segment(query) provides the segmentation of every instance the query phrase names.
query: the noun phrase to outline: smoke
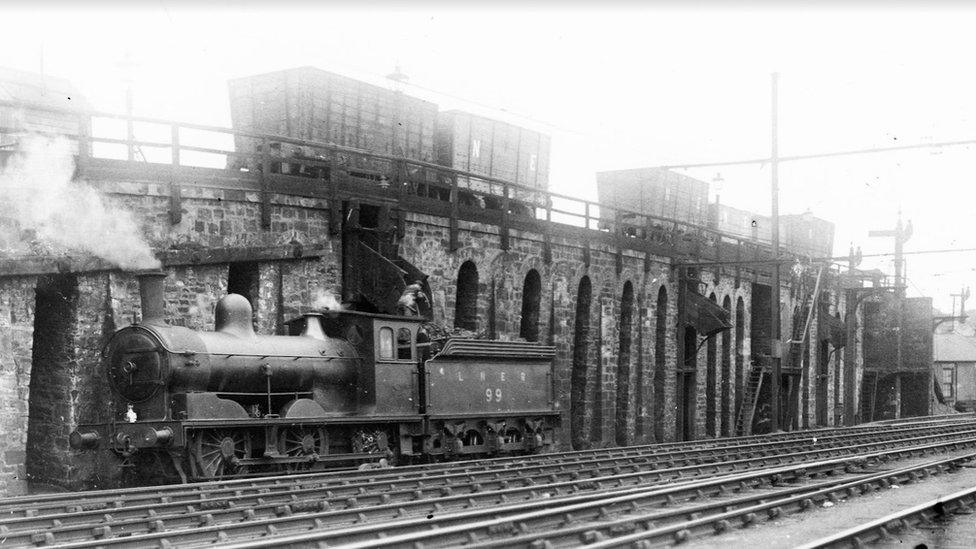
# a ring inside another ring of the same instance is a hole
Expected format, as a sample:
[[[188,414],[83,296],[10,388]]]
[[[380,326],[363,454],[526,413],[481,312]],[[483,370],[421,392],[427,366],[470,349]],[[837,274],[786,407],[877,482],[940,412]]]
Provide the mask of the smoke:
[[[317,309],[342,310],[344,308],[342,304],[332,292],[323,290],[317,290],[315,296],[313,303],[313,308]]]
[[[143,240],[140,228],[130,212],[114,207],[97,191],[84,183],[73,182],[74,162],[70,144],[64,139],[54,140],[32,137],[24,141],[20,153],[12,157],[0,175],[0,243],[6,242],[14,252],[30,251],[53,255],[71,252],[87,252],[124,269],[149,269],[161,267],[148,244]]]

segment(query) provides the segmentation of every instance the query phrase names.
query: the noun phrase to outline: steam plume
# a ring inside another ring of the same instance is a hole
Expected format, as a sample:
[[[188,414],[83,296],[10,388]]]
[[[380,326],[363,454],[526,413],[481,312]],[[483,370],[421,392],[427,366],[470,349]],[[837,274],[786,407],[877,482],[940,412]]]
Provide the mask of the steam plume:
[[[321,290],[317,290],[313,304],[313,308],[318,309],[340,310],[344,309],[341,303],[332,292]]]
[[[69,143],[63,139],[53,140],[34,137],[25,140],[21,153],[11,158],[6,168],[0,174],[0,222],[0,231],[17,234],[0,235],[0,242],[9,241],[19,251],[40,247],[43,252],[58,254],[72,251],[89,253],[124,269],[152,269],[161,266],[148,244],[143,240],[140,228],[130,212],[113,207],[98,191],[83,183],[73,182],[74,162]],[[30,246],[20,236],[30,232],[38,242]]]

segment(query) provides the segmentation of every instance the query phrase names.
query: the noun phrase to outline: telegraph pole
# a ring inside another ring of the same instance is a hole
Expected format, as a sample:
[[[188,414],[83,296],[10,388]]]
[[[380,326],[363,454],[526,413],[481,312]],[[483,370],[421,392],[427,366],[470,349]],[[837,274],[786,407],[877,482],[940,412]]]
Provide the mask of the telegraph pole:
[[[772,257],[774,264],[772,275],[771,308],[771,344],[770,348],[771,366],[771,429],[773,433],[779,431],[781,418],[780,387],[782,378],[781,365],[782,351],[780,339],[781,335],[780,318],[780,266],[778,262],[779,256],[779,203],[778,172],[778,73],[774,72],[771,76],[771,189]]]
[[[847,338],[847,343],[844,348],[844,395],[843,399],[844,405],[844,424],[848,426],[854,425],[856,416],[855,399],[855,389],[856,379],[855,362],[856,352],[855,348],[856,312],[860,299],[858,292],[854,289],[849,288],[845,290],[845,330]],[[862,260],[862,254],[859,246],[856,252],[852,243],[850,248],[848,266],[850,276],[854,276],[855,268],[859,266]]]
[[[965,305],[966,301],[970,295],[970,291],[969,287],[961,288],[960,293],[951,293],[950,295],[953,300],[953,307],[951,315],[952,329],[954,332],[956,319],[957,317],[960,321],[965,322],[966,317],[965,310]],[[958,296],[961,302],[960,313],[958,317],[955,314],[955,303]]]
[[[965,308],[965,304],[967,300],[970,296],[970,289],[967,285],[967,287],[961,290],[960,299],[961,302],[960,307],[960,313],[959,317],[961,322],[965,322],[967,318]]]
[[[868,233],[869,237],[892,237],[895,241],[895,255],[894,259],[895,275],[895,297],[898,303],[897,328],[896,370],[900,372],[902,365],[902,332],[905,291],[904,270],[904,243],[911,237],[912,231],[911,220],[906,224],[902,224],[901,212],[899,209],[895,230],[873,230]]]
[[[896,309],[896,343],[895,388],[896,395],[901,395],[901,374],[903,363],[903,338],[905,295],[904,262],[904,244],[910,237],[912,233],[912,225],[910,220],[906,225],[902,223],[901,209],[899,209],[897,221],[894,230],[877,230],[869,231],[869,237],[893,237],[895,242],[895,256],[894,260],[895,274],[894,290]],[[900,398],[896,407],[895,417],[901,417]]]
[[[952,298],[952,310],[950,315],[951,319],[951,331],[955,331],[955,307],[956,299],[960,294],[949,293]]]

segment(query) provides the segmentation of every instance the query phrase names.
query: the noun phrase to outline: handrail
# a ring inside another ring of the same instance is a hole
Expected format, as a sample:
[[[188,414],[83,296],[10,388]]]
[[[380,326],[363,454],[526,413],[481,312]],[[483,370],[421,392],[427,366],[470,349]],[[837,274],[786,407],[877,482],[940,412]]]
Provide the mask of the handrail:
[[[505,205],[519,202],[533,210],[533,219],[554,224],[553,215],[578,219],[584,228],[635,238],[640,231],[644,233],[643,239],[652,239],[651,234],[661,230],[696,234],[706,246],[742,246],[768,252],[768,243],[723,232],[707,226],[663,216],[653,215],[449,167],[426,161],[359,149],[327,142],[308,140],[262,132],[91,110],[70,109],[38,104],[0,100],[0,108],[28,109],[61,114],[78,120],[79,130],[77,135],[57,133],[79,143],[79,156],[86,158],[93,157],[93,146],[99,144],[158,150],[172,148],[168,161],[150,162],[155,165],[188,166],[182,151],[222,156],[228,159],[251,159],[250,170],[280,165],[332,168],[354,178],[361,170],[340,165],[337,154],[355,155],[360,160],[390,165],[378,175],[394,183],[401,192],[409,185],[435,186],[449,192],[449,202],[457,204],[465,194],[483,199],[491,198]],[[122,120],[128,124],[151,124],[169,127],[170,141],[142,141],[128,135],[123,138],[92,135],[92,122],[99,119]],[[217,133],[240,139],[253,139],[264,144],[277,144],[283,151],[273,154],[267,145],[256,151],[226,150],[215,147],[183,144],[188,140],[180,137],[180,130]],[[300,147],[315,153],[309,156],[290,156],[282,145]],[[25,131],[21,128],[0,128],[0,132]],[[411,172],[421,171],[419,179],[411,178]],[[240,174],[242,169],[222,168]],[[544,219],[536,214],[539,209],[545,212]],[[553,201],[564,201],[568,203],[555,206]],[[570,206],[582,211],[569,211]],[[54,132],[35,132],[50,135]]]

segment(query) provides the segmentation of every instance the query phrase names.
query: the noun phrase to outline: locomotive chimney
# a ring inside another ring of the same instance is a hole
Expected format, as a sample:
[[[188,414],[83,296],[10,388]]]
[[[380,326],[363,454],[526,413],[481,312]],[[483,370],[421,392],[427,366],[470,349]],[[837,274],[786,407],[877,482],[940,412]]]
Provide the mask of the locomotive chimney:
[[[304,315],[305,325],[300,335],[320,340],[325,340],[327,339],[321,323],[322,315],[318,313],[308,313]]]
[[[142,323],[160,324],[165,323],[165,314],[164,281],[167,274],[163,271],[143,271],[136,274],[139,284],[142,314]]]

